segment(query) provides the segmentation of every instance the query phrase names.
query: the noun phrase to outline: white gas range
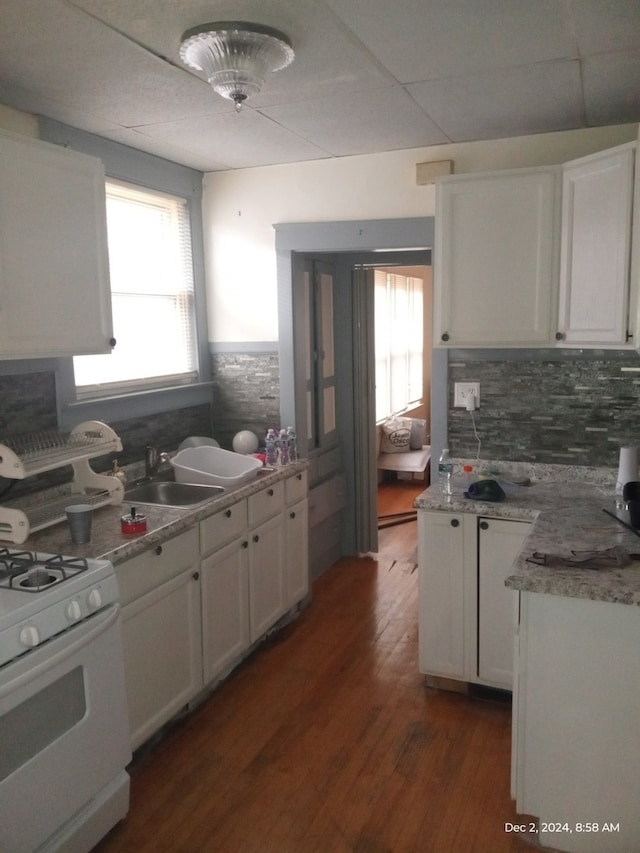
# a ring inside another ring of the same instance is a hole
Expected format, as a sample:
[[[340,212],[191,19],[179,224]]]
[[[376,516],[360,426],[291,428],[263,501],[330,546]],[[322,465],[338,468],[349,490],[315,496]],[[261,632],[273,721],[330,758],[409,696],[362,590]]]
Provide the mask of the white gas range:
[[[111,562],[0,548],[0,850],[23,853],[63,850],[73,853],[87,853],[113,825],[128,812],[129,778],[125,769],[131,757],[125,693],[124,668],[117,581]]]

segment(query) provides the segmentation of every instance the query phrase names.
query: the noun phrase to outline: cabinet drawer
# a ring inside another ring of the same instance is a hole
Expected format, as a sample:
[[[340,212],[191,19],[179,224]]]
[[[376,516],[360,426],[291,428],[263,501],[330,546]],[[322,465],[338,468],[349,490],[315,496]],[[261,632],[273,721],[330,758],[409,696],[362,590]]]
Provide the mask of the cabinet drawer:
[[[290,478],[285,481],[285,496],[286,504],[290,505],[304,499],[307,495],[307,476],[306,472],[301,472]]]
[[[282,511],[284,507],[284,499],[285,489],[284,482],[281,481],[253,495],[248,498],[248,511],[249,525],[252,527],[273,516]]]
[[[168,580],[181,574],[199,561],[198,534],[197,528],[193,527],[181,534],[157,545],[125,562],[115,566],[120,595],[120,602],[123,607],[151,590],[155,589]]]
[[[207,554],[242,535],[247,526],[247,500],[242,500],[202,521],[200,525],[200,547],[202,556]]]

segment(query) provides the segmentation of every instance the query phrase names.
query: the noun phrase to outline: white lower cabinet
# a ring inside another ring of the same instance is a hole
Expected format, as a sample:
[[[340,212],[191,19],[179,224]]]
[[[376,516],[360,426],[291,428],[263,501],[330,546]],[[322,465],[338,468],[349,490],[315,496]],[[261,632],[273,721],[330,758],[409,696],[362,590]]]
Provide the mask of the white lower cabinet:
[[[286,611],[285,598],[285,556],[283,523],[281,513],[251,530],[249,545],[249,593],[250,637],[252,643],[261,638]]]
[[[203,688],[198,535],[194,528],[116,567],[121,599],[126,682],[132,750],[137,748],[165,723],[179,712]]]
[[[309,526],[308,515],[308,501],[305,499],[287,507],[285,511],[284,530],[286,557],[286,571],[285,600],[287,609],[293,607],[306,597],[309,591],[308,531]]]
[[[132,750],[138,747],[207,688],[224,678],[283,615],[302,602],[309,590],[306,478],[306,472],[271,485],[209,516],[182,533],[116,566],[122,609],[126,678]]]
[[[517,676],[513,707],[513,736],[512,789],[518,813],[539,818],[536,841],[546,848],[573,853],[628,853],[640,850],[640,823],[638,819],[638,784],[640,776],[640,620],[637,606],[536,593],[522,592],[520,624],[516,647]]]
[[[200,522],[202,585],[203,658],[205,685],[221,679],[241,660],[251,646],[267,633],[282,616],[301,602],[308,593],[309,585],[307,517],[307,473],[300,473],[266,488]]]
[[[483,518],[478,520],[478,624],[477,675],[480,682],[511,690],[513,681],[513,629],[517,619],[517,596],[503,584],[511,567],[522,550],[524,540],[528,533],[529,523],[525,522],[491,518]]]
[[[512,690],[514,595],[504,585],[504,581],[527,536],[529,524],[525,522],[478,517],[474,514],[422,511],[418,515],[419,607],[419,670],[428,675]]]
[[[248,603],[248,541],[246,537],[236,540],[201,560],[201,570],[202,617],[203,623],[203,661],[204,683],[208,684],[225,675],[240,661],[250,644]]]

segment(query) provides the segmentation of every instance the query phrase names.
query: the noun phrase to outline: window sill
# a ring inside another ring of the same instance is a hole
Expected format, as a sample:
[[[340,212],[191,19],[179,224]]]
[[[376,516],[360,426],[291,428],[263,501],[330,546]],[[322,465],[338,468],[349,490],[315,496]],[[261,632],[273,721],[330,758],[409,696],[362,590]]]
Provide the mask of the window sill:
[[[69,402],[60,407],[59,424],[62,429],[69,429],[84,420],[98,420],[109,423],[140,417],[145,417],[174,410],[178,410],[197,405],[210,404],[212,400],[212,382],[201,382],[192,384],[169,387],[88,400]]]

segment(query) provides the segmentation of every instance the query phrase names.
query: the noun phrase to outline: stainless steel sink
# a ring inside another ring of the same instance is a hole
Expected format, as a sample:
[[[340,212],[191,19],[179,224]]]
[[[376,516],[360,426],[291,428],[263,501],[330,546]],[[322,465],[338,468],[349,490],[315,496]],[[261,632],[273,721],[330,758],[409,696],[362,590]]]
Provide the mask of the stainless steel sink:
[[[219,497],[225,492],[224,488],[220,486],[211,486],[196,484],[180,483],[173,481],[150,481],[134,485],[125,491],[124,500],[130,503],[139,503],[181,508],[190,506]]]

